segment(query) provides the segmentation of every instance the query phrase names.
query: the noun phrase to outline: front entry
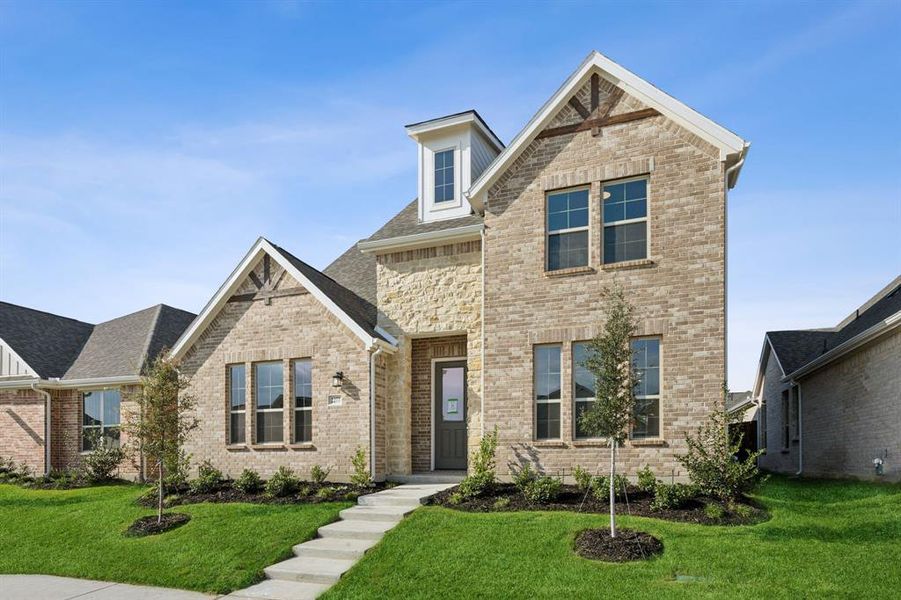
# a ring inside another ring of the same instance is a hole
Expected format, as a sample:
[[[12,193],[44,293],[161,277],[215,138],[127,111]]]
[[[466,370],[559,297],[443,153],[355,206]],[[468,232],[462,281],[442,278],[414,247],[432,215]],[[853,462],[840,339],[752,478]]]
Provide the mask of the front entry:
[[[466,361],[461,361],[434,362],[433,380],[434,400],[433,422],[434,426],[434,459],[435,469],[467,470],[467,432],[466,411],[467,407],[466,388]]]

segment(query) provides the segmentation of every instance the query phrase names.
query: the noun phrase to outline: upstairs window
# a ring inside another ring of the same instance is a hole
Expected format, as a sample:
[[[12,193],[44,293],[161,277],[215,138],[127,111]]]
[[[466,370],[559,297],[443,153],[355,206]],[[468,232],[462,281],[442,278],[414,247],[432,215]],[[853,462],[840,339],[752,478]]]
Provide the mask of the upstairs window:
[[[547,227],[547,270],[552,271],[569,268],[587,266],[589,259],[589,188],[548,193],[546,203]]]
[[[120,409],[121,399],[119,390],[113,389],[111,390],[90,391],[82,393],[83,408],[82,450],[87,452],[93,450],[95,439],[105,438],[108,444],[114,447],[120,447]]]
[[[294,361],[294,391],[295,399],[294,442],[299,443],[312,442],[312,362],[308,359]]]
[[[658,438],[660,434],[660,340],[655,338],[641,339],[632,341],[633,358],[638,380],[635,389],[634,423],[631,437],[635,439],[650,438]]]
[[[256,443],[276,443],[283,442],[283,414],[284,402],[283,379],[283,366],[281,362],[256,363],[254,375],[256,387]]]
[[[232,365],[227,368],[228,372],[229,400],[229,444],[241,444],[245,443],[246,403],[246,376],[244,364]]]
[[[647,211],[647,178],[627,181],[603,185],[603,263],[607,264],[647,258],[648,252]]]
[[[561,348],[558,344],[551,346],[536,346],[534,350],[534,364],[536,415],[536,438],[540,440],[545,439],[559,439],[561,434]]]
[[[454,149],[434,153],[434,181],[435,203],[451,201],[455,200],[454,175]]]

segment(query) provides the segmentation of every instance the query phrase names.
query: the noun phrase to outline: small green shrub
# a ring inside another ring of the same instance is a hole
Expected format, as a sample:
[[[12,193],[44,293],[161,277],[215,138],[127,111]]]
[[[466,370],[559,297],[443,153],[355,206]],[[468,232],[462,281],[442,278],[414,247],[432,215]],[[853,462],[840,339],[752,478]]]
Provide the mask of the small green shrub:
[[[298,490],[299,484],[299,480],[295,475],[293,470],[285,466],[281,466],[271,478],[267,482],[265,486],[266,494],[271,497],[285,497],[293,494]]]
[[[264,486],[263,481],[258,473],[251,469],[244,469],[239,476],[234,482],[234,487],[238,490],[247,494],[255,494],[260,492]]]
[[[752,509],[748,506],[740,503],[733,502],[728,504],[728,510],[733,514],[742,519],[748,519],[752,517],[753,513]]]
[[[637,473],[637,478],[638,488],[642,491],[652,494],[657,484],[657,480],[649,465],[647,465]]]
[[[609,501],[609,476],[599,476],[594,479],[593,488],[593,494],[596,499],[600,501]],[[625,499],[629,482],[627,476],[620,474],[616,474],[614,480],[614,493],[615,499]]]
[[[471,456],[471,472],[460,483],[458,491],[464,498],[473,498],[487,494],[496,485],[496,468],[495,457],[498,439],[496,426],[493,431],[481,437],[479,448]]]
[[[458,491],[452,494],[448,497],[447,504],[454,506],[461,504],[464,500],[463,495]]]
[[[301,497],[305,497],[310,496],[313,492],[312,486],[308,485],[300,485],[297,491],[297,496]]]
[[[595,477],[580,466],[576,466],[573,470],[573,477],[576,483],[578,490],[582,492],[586,492],[593,489],[595,482]]]
[[[84,455],[82,463],[88,480],[94,483],[110,481],[121,463],[126,457],[126,450],[114,443],[97,429],[92,429],[84,434],[88,441],[91,450]]]
[[[343,499],[347,501],[351,501],[352,502],[357,500],[361,494],[355,490],[351,490],[344,494]]]
[[[709,502],[704,504],[704,513],[707,518],[712,520],[717,521],[721,520],[725,515],[725,511],[721,505],[717,503],[713,502]]]
[[[352,459],[353,472],[350,478],[352,484],[360,488],[370,487],[374,484],[368,468],[365,451],[362,447],[358,447]]]
[[[527,500],[533,503],[545,504],[556,500],[562,491],[563,485],[562,480],[558,478],[549,476],[537,476],[525,486],[523,492]]]
[[[501,497],[496,500],[493,504],[493,510],[504,510],[509,507],[510,503],[510,499],[506,497]]]
[[[332,494],[332,490],[327,487],[321,487],[316,493],[316,498],[320,500],[327,500],[331,498]]]
[[[655,495],[651,505],[652,510],[661,510],[682,508],[697,496],[698,490],[696,486],[687,484],[678,483],[670,485],[658,483],[655,488]]]
[[[187,489],[187,485],[190,468],[190,456],[181,449],[176,456],[166,461],[164,472],[164,484],[166,489],[183,490]]]
[[[325,482],[331,470],[331,468],[326,469],[321,466],[317,464],[312,466],[310,471],[311,481],[316,484],[320,485]]]
[[[513,482],[514,484],[520,492],[525,493],[527,487],[538,478],[538,473],[534,470],[532,468],[530,463],[526,463],[517,470],[514,470],[513,475]]]
[[[198,477],[190,482],[190,492],[196,494],[206,494],[215,492],[221,486],[223,479],[223,475],[221,471],[217,469],[207,460],[200,464],[198,468]]]

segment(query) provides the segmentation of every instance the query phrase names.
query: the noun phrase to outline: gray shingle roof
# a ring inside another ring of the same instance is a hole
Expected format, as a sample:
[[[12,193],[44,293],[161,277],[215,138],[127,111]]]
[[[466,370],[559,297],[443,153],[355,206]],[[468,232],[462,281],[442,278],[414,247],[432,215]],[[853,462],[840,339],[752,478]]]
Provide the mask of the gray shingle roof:
[[[370,310],[375,314],[377,299],[377,287],[376,258],[374,254],[365,254],[358,249],[355,243],[327,267],[322,272],[353,292],[370,305]]]
[[[382,227],[369,237],[366,241],[375,241],[416,234],[447,230],[465,226],[481,224],[483,219],[473,214],[458,218],[425,223],[419,222],[418,209],[418,200],[415,199],[405,207]]]
[[[78,355],[94,328],[91,324],[33,309],[0,301],[0,336],[39,376],[47,378],[62,376]]]

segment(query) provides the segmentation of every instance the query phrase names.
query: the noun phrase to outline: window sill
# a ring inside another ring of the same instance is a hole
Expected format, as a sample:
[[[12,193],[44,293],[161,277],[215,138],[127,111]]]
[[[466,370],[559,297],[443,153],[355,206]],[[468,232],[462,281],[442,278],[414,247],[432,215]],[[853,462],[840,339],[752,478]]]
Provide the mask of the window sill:
[[[572,447],[609,447],[609,441],[602,439],[579,439],[572,442]]]
[[[641,259],[637,260],[625,261],[601,265],[601,269],[604,271],[625,270],[629,269],[653,267],[657,265],[656,261],[652,259]]]
[[[283,443],[265,443],[261,444],[252,444],[248,446],[250,448],[254,450],[261,451],[277,451],[286,450],[287,446]]]
[[[226,444],[226,451],[247,451],[248,449],[247,444]]]
[[[575,267],[550,271],[544,271],[544,276],[548,278],[554,278],[596,273],[596,269],[591,266],[583,266],[579,267]]]
[[[630,439],[629,441],[631,446],[640,447],[659,447],[666,446],[667,442],[661,438],[650,438],[648,439]]]
[[[304,443],[300,443],[291,444],[287,447],[292,450],[316,450],[316,446],[311,442]]]
[[[536,440],[532,442],[533,447],[548,448],[564,448],[568,447],[567,443],[561,440]]]

